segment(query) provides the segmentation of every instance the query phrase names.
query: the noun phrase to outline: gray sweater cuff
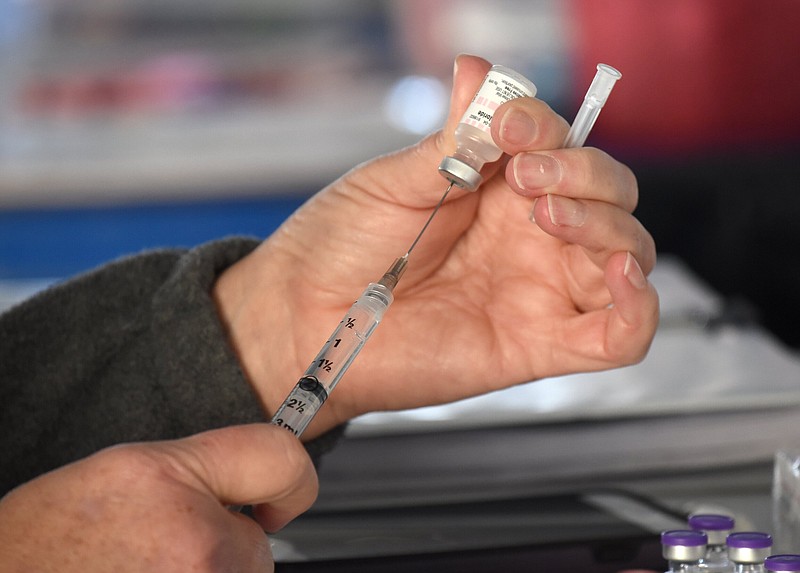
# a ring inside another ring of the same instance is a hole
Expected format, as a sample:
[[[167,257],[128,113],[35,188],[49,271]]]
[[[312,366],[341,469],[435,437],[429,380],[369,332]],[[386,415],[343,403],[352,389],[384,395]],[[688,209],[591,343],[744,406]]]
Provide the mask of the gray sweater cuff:
[[[215,280],[227,268],[251,252],[259,244],[255,239],[231,238],[205,244],[190,250],[159,250],[126,257],[44,291],[0,316],[0,451],[4,452],[0,470],[0,492],[49,470],[116,443],[178,438],[223,426],[267,421],[258,399],[244,375],[218,317],[211,293]],[[334,446],[344,428],[339,428],[306,446],[315,458]]]

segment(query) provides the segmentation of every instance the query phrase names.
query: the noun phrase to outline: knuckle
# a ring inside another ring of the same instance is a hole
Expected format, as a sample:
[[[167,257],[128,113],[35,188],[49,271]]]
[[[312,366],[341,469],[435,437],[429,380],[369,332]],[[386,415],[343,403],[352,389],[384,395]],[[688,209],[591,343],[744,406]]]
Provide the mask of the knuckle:
[[[616,166],[619,173],[618,176],[621,183],[620,187],[623,191],[623,207],[630,212],[633,212],[637,207],[639,199],[639,189],[637,177],[632,170],[627,165],[615,161]]]
[[[163,457],[152,448],[143,444],[122,444],[102,450],[93,456],[93,463],[97,466],[96,470],[98,474],[106,477],[120,484],[138,484],[158,479],[165,475],[165,466]]]

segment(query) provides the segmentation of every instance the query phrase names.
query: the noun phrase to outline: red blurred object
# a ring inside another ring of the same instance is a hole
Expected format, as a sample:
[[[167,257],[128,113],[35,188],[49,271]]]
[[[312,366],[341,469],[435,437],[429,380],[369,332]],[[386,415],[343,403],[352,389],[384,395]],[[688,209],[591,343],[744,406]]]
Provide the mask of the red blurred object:
[[[226,70],[216,64],[213,58],[195,54],[169,53],[154,57],[132,66],[90,71],[72,71],[47,77],[33,78],[21,91],[19,106],[22,111],[33,116],[72,118],[80,119],[97,115],[136,113],[171,113],[205,108],[228,99],[247,98],[261,101],[287,96],[287,87],[298,78],[271,63],[262,69]]]
[[[607,63],[619,69],[623,75],[607,105],[593,135],[608,144],[651,155],[684,154],[796,143],[800,140],[800,50],[800,3],[796,0],[676,0],[657,2],[650,0],[572,0],[572,16],[575,27],[577,86],[591,81],[598,62]]]
[[[198,56],[179,54],[168,54],[144,62],[136,67],[102,71],[74,72],[51,78],[39,78],[30,82],[23,91],[21,99],[21,109],[29,113],[52,114],[64,116],[81,116],[94,113],[127,110],[167,111],[186,108],[196,100],[212,95],[220,81],[219,74],[210,61]]]

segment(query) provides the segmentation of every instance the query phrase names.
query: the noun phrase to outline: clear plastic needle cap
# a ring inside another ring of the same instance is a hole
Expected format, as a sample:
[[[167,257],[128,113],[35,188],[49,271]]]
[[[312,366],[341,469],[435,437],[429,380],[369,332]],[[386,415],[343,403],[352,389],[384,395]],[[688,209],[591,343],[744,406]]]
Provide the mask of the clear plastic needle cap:
[[[618,70],[606,64],[597,64],[597,72],[586,94],[582,105],[578,112],[565,141],[563,147],[581,147],[584,143],[596,120],[602,108],[606,102],[615,84],[623,76]]]

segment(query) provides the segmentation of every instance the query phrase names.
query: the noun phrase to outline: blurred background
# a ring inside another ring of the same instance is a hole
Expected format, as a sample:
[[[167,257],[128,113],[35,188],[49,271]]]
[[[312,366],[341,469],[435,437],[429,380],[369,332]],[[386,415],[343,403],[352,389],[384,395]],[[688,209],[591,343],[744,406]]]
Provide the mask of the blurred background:
[[[587,144],[602,147],[635,168],[642,192],[638,216],[654,234],[661,252],[677,255],[729,301],[733,314],[762,323],[790,346],[800,345],[800,261],[796,226],[800,210],[800,43],[795,27],[800,20],[800,2],[793,0],[683,0],[655,3],[645,0],[383,0],[227,0],[0,0],[0,280],[6,293],[69,276],[124,254],[158,246],[190,246],[231,233],[266,237],[302,201],[359,162],[413,142],[440,125],[446,113],[453,59],[458,52],[474,53],[517,69],[537,83],[540,98],[571,119],[600,61],[617,67],[624,73]]]

